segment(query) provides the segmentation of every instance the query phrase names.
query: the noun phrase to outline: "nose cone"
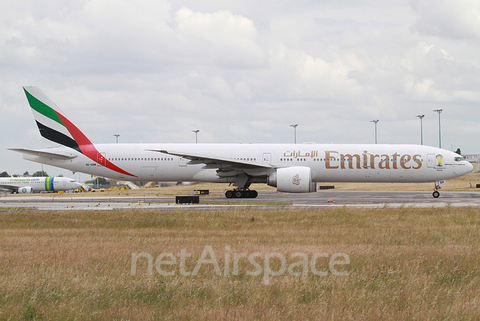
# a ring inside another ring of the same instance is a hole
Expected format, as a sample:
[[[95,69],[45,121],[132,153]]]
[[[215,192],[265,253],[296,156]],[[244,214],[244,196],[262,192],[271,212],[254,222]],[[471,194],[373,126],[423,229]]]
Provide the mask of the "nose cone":
[[[467,169],[466,173],[468,173],[472,172],[474,167],[473,166],[470,162],[467,162]]]

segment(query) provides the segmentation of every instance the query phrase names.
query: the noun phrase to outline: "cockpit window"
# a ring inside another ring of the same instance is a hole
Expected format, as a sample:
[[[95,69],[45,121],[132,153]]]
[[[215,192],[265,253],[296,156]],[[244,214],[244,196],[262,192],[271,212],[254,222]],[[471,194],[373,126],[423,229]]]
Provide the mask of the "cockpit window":
[[[457,161],[463,161],[467,159],[464,157],[455,157],[454,160]]]

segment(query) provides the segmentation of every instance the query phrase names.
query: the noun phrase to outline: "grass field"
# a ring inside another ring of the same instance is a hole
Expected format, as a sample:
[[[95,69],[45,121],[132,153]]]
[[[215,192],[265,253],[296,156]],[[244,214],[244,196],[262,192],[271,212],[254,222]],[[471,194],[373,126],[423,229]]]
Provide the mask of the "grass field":
[[[263,211],[241,210],[217,211],[134,211],[86,212],[0,211],[0,297],[0,320],[154,320],[158,319],[209,320],[229,319],[305,320],[401,320],[480,320],[480,211],[475,209],[390,209],[368,210],[340,208],[328,210],[277,210]],[[136,261],[136,273],[132,273],[133,259],[132,253],[145,255]],[[152,275],[148,274],[148,255],[153,258]],[[335,253],[344,253],[347,257],[335,258]],[[198,262],[202,262],[197,273],[193,273]],[[185,264],[180,263],[183,249]],[[248,255],[259,265],[251,264]],[[175,274],[166,277],[162,271]],[[238,274],[234,271],[236,257]],[[287,266],[281,264],[284,256]]]

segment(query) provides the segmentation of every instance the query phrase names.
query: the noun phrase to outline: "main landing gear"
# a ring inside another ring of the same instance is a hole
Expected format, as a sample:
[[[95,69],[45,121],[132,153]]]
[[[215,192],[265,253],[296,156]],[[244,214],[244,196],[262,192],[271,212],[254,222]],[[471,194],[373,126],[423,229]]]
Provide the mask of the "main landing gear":
[[[258,192],[254,190],[241,190],[238,189],[234,190],[230,190],[225,192],[225,197],[228,198],[255,198],[258,196]]]
[[[244,173],[241,174],[236,176],[235,182],[234,184],[237,188],[233,190],[229,190],[225,192],[225,197],[228,198],[256,198],[258,195],[257,191],[253,190],[250,190],[249,187],[251,183],[251,177]]]

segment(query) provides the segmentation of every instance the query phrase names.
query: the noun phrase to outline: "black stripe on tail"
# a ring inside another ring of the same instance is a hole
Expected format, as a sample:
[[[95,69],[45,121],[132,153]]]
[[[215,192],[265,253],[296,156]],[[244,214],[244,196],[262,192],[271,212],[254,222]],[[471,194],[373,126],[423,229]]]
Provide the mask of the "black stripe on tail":
[[[44,125],[37,121],[36,121],[38,128],[40,132],[41,136],[51,141],[71,148],[81,153],[82,153],[76,141],[69,137],[55,130]]]

